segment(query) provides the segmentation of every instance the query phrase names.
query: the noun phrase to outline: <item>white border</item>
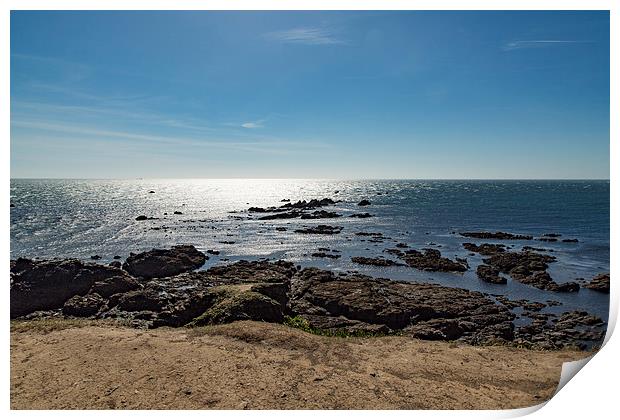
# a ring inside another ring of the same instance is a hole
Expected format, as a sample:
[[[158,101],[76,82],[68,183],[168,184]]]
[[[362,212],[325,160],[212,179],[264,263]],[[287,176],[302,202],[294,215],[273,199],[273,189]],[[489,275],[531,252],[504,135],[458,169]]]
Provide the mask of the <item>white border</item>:
[[[10,41],[10,10],[138,10],[142,9],[171,10],[357,10],[371,9],[392,10],[611,10],[611,61],[610,113],[611,117],[610,138],[615,140],[610,143],[610,180],[618,179],[618,96],[617,74],[620,70],[618,63],[618,2],[610,0],[554,0],[478,0],[466,2],[462,0],[385,0],[381,1],[363,0],[354,1],[332,0],[240,0],[236,1],[162,0],[56,0],[5,0],[1,3],[2,13],[0,20],[0,97],[2,101],[0,127],[1,138],[0,169],[3,173],[4,187],[0,202],[5,222],[2,226],[5,239],[2,244],[3,256],[0,265],[8,277],[10,256],[9,247],[10,115],[10,81],[9,77]],[[610,418],[617,410],[618,361],[619,349],[618,339],[611,335],[618,314],[618,289],[612,284],[609,331],[604,348],[589,362],[587,367],[546,404],[523,410],[499,411],[397,411],[385,412],[351,411],[345,415],[363,417],[386,416],[397,419],[412,418],[465,418],[472,419],[514,417],[534,412],[530,418]],[[258,416],[273,419],[288,419],[292,415],[306,420],[317,415],[329,418],[342,416],[339,412],[321,412],[299,411],[292,413],[280,411],[246,412],[215,412],[211,411],[177,412],[148,411],[132,412],[107,411],[71,412],[9,412],[9,376],[8,278],[1,301],[5,319],[0,325],[4,342],[2,362],[2,407],[11,416],[29,418],[36,415],[64,418],[83,418],[86,414],[98,417],[127,416],[138,418],[161,418],[180,415],[196,418],[205,416],[228,417]],[[617,214],[620,209],[617,183],[611,182],[611,215]],[[611,256],[618,248],[618,226],[612,216],[611,225]],[[616,265],[612,256],[611,263],[612,278],[616,278]]]

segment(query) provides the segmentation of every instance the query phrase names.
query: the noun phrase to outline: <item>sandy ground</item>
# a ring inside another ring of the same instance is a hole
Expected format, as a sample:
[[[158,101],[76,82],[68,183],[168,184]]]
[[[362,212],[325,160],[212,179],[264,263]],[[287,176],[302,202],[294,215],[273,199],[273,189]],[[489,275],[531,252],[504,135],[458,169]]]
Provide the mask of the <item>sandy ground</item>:
[[[194,330],[178,329],[139,330],[90,322],[58,324],[24,322],[11,324],[11,409],[484,409],[525,407],[541,403],[552,396],[559,380],[562,362],[586,357],[586,353],[572,351],[544,352],[502,347],[476,347],[440,342],[427,342],[404,337],[352,338],[321,337],[280,325],[252,322],[243,322]]]

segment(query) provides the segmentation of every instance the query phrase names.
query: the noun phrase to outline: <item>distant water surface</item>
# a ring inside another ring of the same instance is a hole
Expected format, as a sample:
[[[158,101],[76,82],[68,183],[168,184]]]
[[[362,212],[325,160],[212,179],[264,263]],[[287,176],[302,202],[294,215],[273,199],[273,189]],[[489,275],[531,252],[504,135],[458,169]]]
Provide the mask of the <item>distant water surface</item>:
[[[125,257],[131,252],[186,243],[203,250],[213,249],[221,252],[219,256],[211,256],[206,266],[239,259],[282,258],[306,266],[317,266],[338,270],[355,270],[374,275],[396,279],[428,281],[475,290],[540,301],[551,299],[564,303],[557,311],[585,309],[607,319],[609,296],[582,288],[577,294],[546,292],[509,280],[508,285],[493,285],[482,282],[476,277],[475,268],[482,260],[462,248],[462,242],[499,242],[519,248],[525,245],[552,249],[558,261],[551,264],[549,273],[559,283],[580,278],[589,279],[600,272],[609,272],[609,181],[434,181],[400,180],[363,181],[296,180],[38,180],[13,179],[11,186],[11,257],[75,257],[87,260],[94,254],[102,256],[101,262],[110,262],[115,254]],[[408,267],[375,268],[357,265],[350,261],[351,256],[391,256],[382,252],[398,242],[404,242],[417,249],[426,247],[437,248],[446,256],[467,258],[472,269],[464,274],[422,272]],[[325,197],[341,201],[329,209],[344,214],[338,219],[260,221],[250,218],[246,211],[249,206],[280,206],[282,199],[299,200]],[[502,231],[540,236],[545,233],[560,233],[563,238],[577,238],[579,243],[525,241],[483,241],[460,237],[455,233],[473,230]],[[335,235],[305,235],[292,232],[297,227],[318,224],[344,226],[342,233]],[[320,246],[341,251],[343,256],[335,261],[310,257]],[[380,232],[389,239],[382,243],[369,243],[366,237],[355,236],[355,232]],[[346,217],[357,212],[369,212],[376,217],[364,219]],[[365,208],[356,206],[361,199],[369,199],[373,204]],[[138,214],[158,219],[136,222]],[[274,227],[286,227],[287,231],[277,231]]]

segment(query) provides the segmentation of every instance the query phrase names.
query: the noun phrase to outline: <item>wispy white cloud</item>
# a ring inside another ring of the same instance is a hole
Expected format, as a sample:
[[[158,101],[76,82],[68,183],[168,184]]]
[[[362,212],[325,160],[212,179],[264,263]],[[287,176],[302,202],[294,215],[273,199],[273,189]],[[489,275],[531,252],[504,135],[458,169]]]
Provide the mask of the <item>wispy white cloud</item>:
[[[277,31],[271,32],[264,34],[265,38],[275,41],[286,43],[292,43],[310,45],[315,45],[346,44],[346,41],[340,38],[331,30],[327,28],[313,27],[300,27],[287,30]]]
[[[87,140],[91,141],[96,139],[112,141],[117,140],[127,145],[132,144],[172,146],[202,147],[274,154],[281,154],[316,151],[330,147],[324,143],[313,141],[294,141],[278,139],[271,139],[265,140],[256,138],[248,141],[235,141],[225,137],[210,138],[202,137],[190,137],[155,135],[148,133],[132,131],[111,130],[97,127],[71,124],[61,124],[47,121],[17,120],[11,120],[11,128],[17,127],[45,132],[63,133],[76,136],[82,140]]]
[[[248,129],[264,128],[262,127],[264,127],[263,122],[264,124],[264,120],[259,120],[255,121],[248,122],[241,124],[241,127]]]
[[[504,45],[502,49],[506,51],[521,49],[532,48],[536,48],[558,46],[576,44],[588,43],[590,41],[576,40],[567,40],[547,39],[542,40],[518,40],[510,42]]]

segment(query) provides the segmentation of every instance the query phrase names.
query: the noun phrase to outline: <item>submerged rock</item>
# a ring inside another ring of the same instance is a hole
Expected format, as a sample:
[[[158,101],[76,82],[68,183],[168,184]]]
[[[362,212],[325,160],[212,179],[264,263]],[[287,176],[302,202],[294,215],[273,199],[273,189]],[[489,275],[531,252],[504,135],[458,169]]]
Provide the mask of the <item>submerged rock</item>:
[[[355,218],[360,218],[360,219],[364,218],[368,218],[373,217],[373,215],[369,213],[356,213],[351,215],[348,217]]]
[[[371,202],[369,200],[365,199],[362,200],[356,205],[361,206],[366,206],[371,205]]]
[[[332,254],[321,251],[322,252],[316,252],[311,254],[312,257],[319,258],[324,258],[337,259],[341,257],[340,255],[336,254]]]
[[[193,245],[179,245],[168,249],[153,249],[149,251],[137,254],[130,255],[123,265],[124,269],[133,276],[148,278],[163,277],[167,277],[194,270],[202,266],[208,258],[205,254],[199,251]]]
[[[493,255],[501,252],[505,252],[506,245],[499,244],[494,244],[484,243],[480,245],[477,245],[473,243],[463,243],[463,247],[467,250],[478,253],[482,255]]]
[[[297,218],[304,214],[300,211],[292,211],[290,212],[282,212],[268,215],[260,217],[259,220],[267,220],[288,219]]]
[[[489,239],[512,240],[530,240],[534,238],[530,235],[525,235],[513,234],[499,231],[497,232],[464,232],[460,233],[461,236],[473,238],[484,239]]]
[[[337,234],[341,232],[343,228],[339,226],[321,225],[317,225],[317,226],[300,229],[295,230],[296,233],[311,234]]]
[[[381,257],[377,257],[373,258],[369,257],[351,257],[351,261],[355,263],[364,265],[383,266],[392,266],[403,265],[392,260]]]
[[[321,211],[315,211],[311,213],[304,213],[301,215],[301,219],[315,219],[330,218],[334,218],[341,217],[341,215],[335,212],[331,212],[323,210],[319,210]]]

